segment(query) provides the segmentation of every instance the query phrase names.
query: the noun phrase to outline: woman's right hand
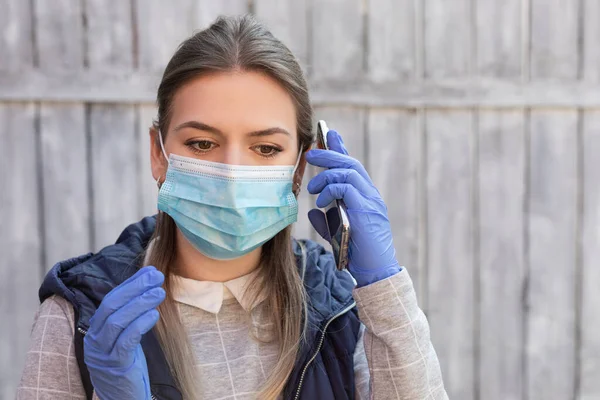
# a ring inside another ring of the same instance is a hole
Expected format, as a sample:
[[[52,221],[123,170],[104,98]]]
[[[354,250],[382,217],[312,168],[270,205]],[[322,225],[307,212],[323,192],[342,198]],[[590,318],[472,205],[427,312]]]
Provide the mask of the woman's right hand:
[[[161,287],[165,276],[154,267],[149,266],[140,269],[137,273],[112,290],[106,295],[90,321],[90,328],[84,338],[84,360],[88,368],[94,389],[99,398],[103,400],[124,399],[150,399],[151,397],[146,360],[140,343],[142,336],[158,322],[159,314],[156,308],[165,298],[165,290]]]

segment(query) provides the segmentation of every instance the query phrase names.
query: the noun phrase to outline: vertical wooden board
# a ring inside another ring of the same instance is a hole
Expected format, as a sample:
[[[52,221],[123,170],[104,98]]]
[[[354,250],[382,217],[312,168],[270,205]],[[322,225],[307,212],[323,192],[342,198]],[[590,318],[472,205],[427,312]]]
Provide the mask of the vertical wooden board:
[[[94,233],[94,249],[98,249],[114,242],[123,229],[135,220],[138,215],[137,171],[138,155],[133,106],[128,106],[109,104],[102,104],[93,106],[90,114],[92,166]]]
[[[524,370],[522,366],[523,342],[523,309],[521,299],[525,276],[524,241],[524,222],[523,207],[525,196],[525,176],[526,140],[524,136],[524,117],[521,111],[480,111],[479,116],[479,182],[478,189],[479,199],[480,281],[475,283],[480,285],[479,331],[480,335],[480,398],[492,400],[522,400]]]
[[[369,77],[375,82],[388,81],[406,81],[415,77],[416,62],[415,19],[415,8],[419,5],[413,0],[369,0],[367,35],[368,61],[367,69]]]
[[[114,242],[123,229],[129,224],[136,221],[139,215],[138,168],[139,151],[136,138],[136,114],[134,106],[114,104],[91,104],[89,116],[92,181],[91,185],[92,191],[94,238],[93,248],[97,250]],[[134,58],[131,5],[126,2],[115,8],[111,0],[88,0],[87,18],[90,29],[87,43],[90,70],[116,69],[125,72],[133,70]]]
[[[367,135],[368,163],[367,167],[374,183],[380,192],[388,208],[388,215],[391,223],[394,236],[394,244],[398,260],[409,272],[413,281],[415,289],[419,290],[421,278],[421,271],[419,271],[418,253],[424,249],[419,249],[419,197],[418,193],[420,176],[419,171],[421,148],[420,133],[418,129],[417,114],[413,111],[377,110],[371,110],[368,116]],[[418,292],[419,299],[423,298],[424,293]]]
[[[196,8],[195,29],[203,29],[209,27],[220,15],[234,16],[246,14],[249,10],[249,5],[252,1],[244,0],[222,0],[218,1],[210,0],[197,0],[195,4]]]
[[[451,2],[446,0],[429,0],[424,3],[424,62],[425,77],[430,78],[461,77],[469,74],[470,67],[471,49],[470,14],[471,0],[456,0]]]
[[[362,77],[364,53],[363,42],[363,2],[359,0],[320,0],[312,12],[312,31],[310,47],[312,49],[310,70],[312,78],[317,81],[326,80],[350,81]]]
[[[476,377],[480,397],[492,400],[517,400],[522,398],[524,377],[523,362],[523,329],[524,311],[521,299],[525,276],[524,220],[526,143],[524,127],[524,116],[522,111],[502,111],[496,110],[479,112],[479,139],[478,152],[479,256],[475,266],[480,271],[477,283],[479,287],[478,324],[478,369]],[[475,9],[475,67],[477,75],[502,79],[517,80],[523,76],[523,31],[528,29],[523,23],[522,15],[524,3],[520,0],[509,0],[501,2],[490,0],[478,0]]]
[[[500,2],[496,0],[478,0],[476,6],[476,34],[474,38],[477,42],[476,47],[476,69],[480,75],[502,78],[517,78],[521,76],[522,57],[521,48],[523,30],[521,14],[523,5],[522,0],[505,0]]]
[[[256,0],[254,3],[254,10],[259,20],[266,24],[267,28],[292,51],[300,63],[304,71],[306,71],[308,52],[308,41],[307,0]]]
[[[46,269],[50,268],[56,262],[90,251],[90,216],[87,178],[88,163],[84,106],[80,104],[55,104],[41,107],[40,120],[41,141],[43,168],[42,175],[44,198],[44,233],[46,249]]]
[[[29,104],[0,105],[0,167],[4,173],[0,174],[0,219],[2,227],[0,231],[0,316],[3,322],[0,326],[0,398],[12,399],[22,371],[34,314],[39,304],[37,293],[41,280],[40,268],[41,264],[42,244],[39,228],[39,213],[38,166],[36,158],[36,148],[35,105]]]
[[[134,58],[132,28],[132,9],[130,1],[122,1],[116,2],[108,0],[85,0],[87,20],[86,39],[88,49],[87,56],[90,67],[96,70],[113,70],[117,67],[131,68],[134,64]]]
[[[600,271],[598,267],[600,258],[600,189],[598,183],[598,171],[600,171],[600,160],[598,156],[600,152],[600,113],[596,111],[590,111],[584,114],[583,135],[583,181],[584,199],[582,248],[583,248],[582,288],[581,337],[580,357],[581,363],[579,400],[591,400],[600,398],[600,335],[600,320],[598,310],[600,306]]]
[[[600,305],[600,295],[598,289],[600,285],[600,272],[598,268],[600,257],[600,197],[599,180],[600,162],[598,156],[600,152],[600,113],[596,110],[583,113],[583,176],[582,183],[583,199],[582,232],[582,256],[581,297],[582,301],[580,322],[581,342],[579,353],[580,365],[579,400],[589,400],[600,398],[600,382],[598,378],[600,374],[600,320],[598,312]],[[588,82],[600,82],[600,50],[598,46],[598,37],[600,37],[600,3],[594,0],[584,0],[583,78]]]
[[[40,67],[46,70],[77,70],[83,65],[84,55],[84,36],[82,18],[82,0],[59,0],[57,1],[36,1],[34,8],[36,27],[36,40]]]
[[[140,200],[139,217],[141,217],[157,214],[157,200],[158,190],[157,185],[152,175],[150,157],[150,141],[149,130],[152,126],[153,120],[156,118],[157,110],[156,106],[144,105],[139,107],[139,111],[137,137],[139,155],[138,164],[138,171],[139,173],[138,184]]]
[[[0,318],[3,322],[0,326],[0,399],[11,399],[15,397],[15,392],[24,364],[34,314],[38,306],[37,290],[41,282],[41,270],[43,247],[40,230],[39,175],[37,157],[36,108],[33,103],[0,103],[0,167],[4,172],[0,177],[0,247]],[[0,0],[0,73],[7,71],[13,72],[33,67],[34,62],[31,19],[31,3],[19,0]]]
[[[40,124],[43,194],[45,253],[44,266],[47,270],[58,261],[85,253],[90,250],[90,231],[88,187],[88,164],[84,106],[76,103],[58,104],[41,104],[40,113]],[[83,68],[84,60],[84,40],[82,22],[82,2],[75,0],[62,0],[54,3],[39,1],[35,3],[35,11],[37,50],[41,71],[76,71]]]
[[[3,11],[0,14],[0,53],[2,56],[0,59],[0,70],[9,70],[14,71],[33,66],[33,45],[31,35],[31,13],[30,2],[26,2],[22,0],[0,0],[0,9]]]
[[[474,324],[474,277],[472,231],[472,145],[472,117],[469,111],[427,111],[426,116],[427,154],[427,177],[428,199],[427,209],[428,263],[428,317],[430,322],[432,339],[441,363],[446,388],[450,398],[463,399],[474,399],[474,344],[473,340]]]
[[[531,0],[531,39],[530,43],[531,55],[531,78],[573,79],[577,77],[578,71],[578,7],[581,0]]]
[[[167,2],[160,0],[135,0],[137,41],[139,54],[139,70],[155,72],[162,72],[178,46],[183,40],[192,35],[195,25],[194,0],[175,0]]]
[[[598,39],[600,36],[600,3],[596,0],[584,0],[582,13],[584,20],[579,22],[583,24],[583,32],[584,36],[583,41],[583,65],[584,79],[587,81],[596,82],[600,81],[600,46],[598,46]]]
[[[531,119],[529,225],[529,261],[530,273],[527,297],[529,311],[527,325],[527,398],[533,400],[539,399],[554,400],[573,398],[574,393],[575,373],[575,288],[577,188],[577,115],[575,111],[532,111]]]

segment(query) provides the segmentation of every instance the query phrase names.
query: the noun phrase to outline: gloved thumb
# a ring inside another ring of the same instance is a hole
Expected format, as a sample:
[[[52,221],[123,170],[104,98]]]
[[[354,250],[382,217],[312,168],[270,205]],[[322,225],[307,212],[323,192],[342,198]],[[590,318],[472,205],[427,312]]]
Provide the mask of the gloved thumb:
[[[329,242],[331,241],[331,237],[329,231],[326,219],[324,212],[319,209],[313,209],[308,212],[308,216],[310,221],[314,228],[319,234],[322,238]]]

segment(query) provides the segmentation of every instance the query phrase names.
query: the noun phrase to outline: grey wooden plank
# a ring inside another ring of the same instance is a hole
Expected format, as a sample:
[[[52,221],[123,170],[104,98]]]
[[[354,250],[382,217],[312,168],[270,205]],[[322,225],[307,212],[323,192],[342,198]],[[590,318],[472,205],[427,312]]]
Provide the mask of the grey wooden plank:
[[[139,62],[139,69],[146,71],[156,71],[162,73],[164,68],[181,42],[192,34],[195,27],[195,15],[192,0],[177,0],[166,2],[159,0],[135,0],[136,10],[135,18],[136,22],[135,26],[138,40]],[[156,90],[159,80],[157,80],[152,94],[156,97]]]
[[[350,81],[363,75],[364,52],[363,43],[363,23],[362,2],[358,0],[320,0],[317,7],[313,7],[311,20],[312,32],[310,46],[312,50],[310,55],[312,68],[311,75],[313,79],[318,81],[329,78],[344,81]]]
[[[135,113],[133,106],[103,104],[94,106],[90,113],[92,164],[94,236],[93,246],[95,250],[109,244],[114,243],[121,231],[139,216],[137,184],[138,180],[137,168],[138,152],[135,127]]]
[[[583,55],[582,63],[583,65],[584,79],[589,82],[600,82],[600,48],[597,40],[600,36],[600,2],[593,0],[584,0],[582,13],[584,19],[579,23],[583,24]]]
[[[272,33],[276,37],[289,47],[299,61],[304,71],[307,72],[308,54],[308,42],[309,28],[307,18],[307,0],[256,0],[254,3],[254,11],[258,19],[263,22]]]
[[[424,54],[424,71],[426,77],[431,78],[467,76],[470,70],[471,47],[470,42],[470,16],[471,0],[458,0],[450,2],[445,0],[429,0],[424,3]]]
[[[368,4],[368,43],[368,60],[367,69],[369,78],[376,82],[389,81],[406,81],[415,77],[416,67],[416,42],[415,35],[418,24],[415,20],[415,8],[419,5],[413,0],[370,0]]]
[[[529,283],[526,298],[528,307],[527,332],[527,398],[532,400],[539,399],[547,400],[572,398],[574,394],[575,374],[575,288],[577,188],[577,115],[575,111],[552,112],[548,111],[531,111],[530,177],[529,214]]]
[[[195,4],[196,9],[195,18],[196,29],[204,29],[214,22],[216,18],[222,15],[228,15],[233,16],[238,15],[242,15],[249,12],[249,6],[250,2],[247,0],[223,0],[219,1],[207,0],[198,0]]]
[[[346,148],[351,156],[366,164],[365,132],[364,131],[367,116],[365,110],[353,108],[319,107],[314,109],[314,118],[315,122],[322,119],[326,121],[329,129],[335,130],[342,136]],[[315,231],[312,236],[323,245],[329,246]],[[310,208],[315,208],[316,196],[310,196]],[[311,176],[318,174],[322,170],[315,167],[311,167]]]
[[[152,175],[150,159],[150,143],[151,139],[149,135],[149,130],[152,125],[152,121],[156,118],[157,110],[156,106],[144,106],[139,107],[138,127],[137,138],[139,155],[138,166],[139,173],[138,184],[140,200],[140,204],[139,217],[157,214],[157,201],[158,189],[155,181]]]
[[[118,70],[129,69],[134,65],[134,58],[132,28],[132,10],[131,3],[127,1],[116,2],[108,0],[85,0],[87,20],[86,39],[88,49],[87,56],[89,65],[94,71],[103,70],[114,70],[119,66],[126,67]]]
[[[478,259],[475,267],[479,268],[478,285],[478,353],[476,377],[479,397],[492,400],[521,399],[523,395],[524,379],[523,359],[524,343],[523,333],[524,309],[521,299],[525,278],[524,218],[526,147],[523,112],[490,110],[478,113],[478,211]],[[520,0],[509,0],[502,2],[482,0],[477,2],[475,9],[475,73],[480,76],[520,81],[527,71],[522,42],[524,35],[528,30],[523,14],[524,3]]]
[[[34,10],[36,25],[35,29],[36,35],[35,37],[40,66],[47,70],[75,70],[80,68],[84,61],[84,36],[82,20],[82,8],[83,2],[79,0],[59,0],[57,1],[36,1]]]
[[[0,232],[0,318],[3,322],[0,326],[0,399],[11,399],[15,397],[16,388],[22,371],[29,342],[29,334],[35,311],[38,307],[37,290],[41,282],[41,270],[43,247],[40,229],[39,174],[37,157],[36,106],[32,103],[0,103],[0,167],[4,172],[0,178],[0,222],[2,228]],[[0,68],[0,76],[11,71],[17,72],[33,67],[34,61],[30,3],[17,0],[0,0]]]
[[[600,187],[598,183],[598,171],[600,171],[600,160],[598,156],[600,152],[600,115],[598,111],[584,113],[583,129],[583,173],[584,207],[582,221],[583,225],[582,246],[583,251],[582,258],[582,305],[580,322],[581,336],[581,344],[579,356],[581,363],[579,400],[590,400],[600,398],[600,336],[600,321],[598,310],[600,303],[600,270],[597,265],[600,258]]]
[[[392,227],[398,262],[409,271],[420,301],[426,294],[419,290],[422,278],[422,273],[419,269],[419,253],[426,250],[419,247],[419,181],[422,177],[419,168],[422,154],[419,126],[416,113],[412,111],[378,110],[371,110],[368,115],[367,135],[368,163],[367,167],[374,183],[380,192],[388,208],[388,214]]]
[[[89,163],[87,149],[84,105],[80,104],[54,104],[42,106],[40,112],[40,125],[42,168],[44,200],[44,233],[46,249],[46,270],[56,262],[82,254],[91,250],[90,245],[90,217],[87,177]]]
[[[90,250],[90,227],[88,197],[88,167],[84,105],[76,103],[68,103],[60,104],[51,103],[40,105],[40,125],[42,173],[43,182],[44,236],[47,248],[44,268],[49,269],[55,262],[82,254]],[[43,1],[35,3],[35,12],[37,49],[41,73],[51,71],[62,71],[68,73],[82,69],[84,62],[84,36],[82,24],[82,2],[74,0],[63,0],[53,3]]]
[[[600,398],[600,360],[600,320],[598,316],[598,308],[600,304],[600,295],[598,291],[600,284],[600,272],[597,267],[600,256],[600,191],[598,183],[598,173],[600,166],[598,155],[600,151],[600,114],[597,109],[583,114],[583,147],[582,161],[583,171],[582,183],[583,197],[582,231],[582,266],[580,279],[582,292],[580,296],[582,301],[580,322],[581,341],[579,351],[580,368],[579,395],[579,400],[591,400],[595,398]],[[600,3],[593,0],[586,0],[583,4],[584,25],[583,52],[583,78],[588,82],[600,82],[600,50],[597,45],[600,32]]]
[[[470,112],[426,111],[427,153],[427,189],[428,285],[428,315],[433,343],[440,360],[446,388],[450,398],[465,399],[474,399],[474,305],[474,279],[472,222],[472,181],[473,167],[471,158],[472,150],[472,117]]]
[[[496,77],[517,78],[522,75],[522,62],[521,43],[524,31],[527,27],[522,26],[522,20],[521,16],[523,4],[522,0],[507,0],[500,2],[496,0],[478,0],[476,6],[476,33],[475,37],[477,58],[475,67],[479,75]]]
[[[520,111],[481,111],[479,115],[479,176],[478,180],[479,210],[479,230],[480,250],[479,254],[480,284],[479,334],[480,338],[480,365],[479,376],[480,398],[492,400],[522,399],[524,376],[522,362],[523,348],[523,308],[521,298],[525,281],[524,222],[523,207],[525,199],[525,186],[526,140],[524,136],[524,114]]]
[[[312,101],[315,106],[345,106],[403,108],[417,108],[421,107],[462,109],[474,107],[493,108],[600,108],[600,86],[597,82],[575,81],[534,81],[522,84],[514,79],[474,78],[447,78],[433,79],[422,82],[391,81],[378,83],[367,81],[337,81],[333,79],[308,82]],[[43,71],[26,69],[20,72],[5,71],[0,76],[0,101],[92,102],[117,103],[136,103],[153,104],[156,99],[156,91],[165,65],[161,64],[154,67],[141,65],[138,71],[115,70],[111,71],[84,70],[80,71]],[[152,67],[154,72],[143,69]]]
[[[0,12],[0,54],[2,54],[0,61],[0,69],[4,72],[11,70],[17,73],[22,72],[24,68],[30,67],[34,65],[33,48],[33,44],[31,36],[32,29],[31,22],[31,12],[30,3],[19,0],[2,0],[0,3],[1,14]]]
[[[94,232],[94,250],[113,243],[124,228],[139,217],[138,166],[139,152],[136,137],[136,109],[129,105],[107,104],[91,104],[89,113],[92,199],[92,209]],[[124,71],[133,70],[134,58],[132,23],[132,7],[126,2],[115,8],[111,0],[88,0],[87,17],[90,34],[87,39],[88,47],[89,68],[93,70],[116,69]]]
[[[579,0],[531,0],[531,6],[531,78],[573,79],[577,77],[578,71],[578,24]]]
[[[0,219],[2,227],[0,231],[0,316],[3,322],[0,326],[0,398],[13,399],[22,370],[29,342],[29,335],[35,312],[39,304],[37,290],[41,283],[42,241],[39,229],[40,225],[38,179],[36,152],[37,143],[35,124],[36,113],[34,104],[0,104],[0,166],[4,172],[0,177]],[[26,39],[21,42],[25,45]]]

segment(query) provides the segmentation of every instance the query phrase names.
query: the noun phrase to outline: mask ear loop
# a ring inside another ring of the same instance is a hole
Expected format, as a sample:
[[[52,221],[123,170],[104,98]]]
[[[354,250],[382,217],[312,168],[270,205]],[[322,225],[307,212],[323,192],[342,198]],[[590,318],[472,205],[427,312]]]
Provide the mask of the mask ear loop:
[[[162,152],[167,162],[169,163],[169,158],[165,150],[162,136],[162,132],[159,130],[158,132],[160,145],[161,147]]]
[[[296,160],[293,172],[294,176],[296,172],[300,162],[303,152],[303,148],[301,148],[298,155],[297,160]]]

